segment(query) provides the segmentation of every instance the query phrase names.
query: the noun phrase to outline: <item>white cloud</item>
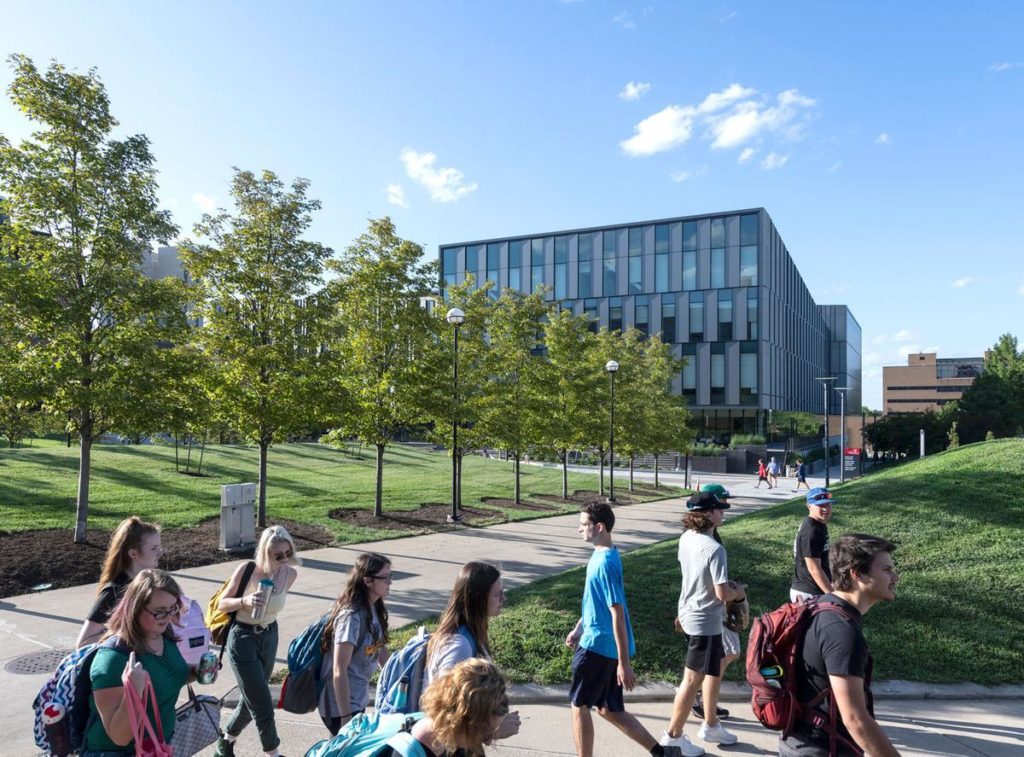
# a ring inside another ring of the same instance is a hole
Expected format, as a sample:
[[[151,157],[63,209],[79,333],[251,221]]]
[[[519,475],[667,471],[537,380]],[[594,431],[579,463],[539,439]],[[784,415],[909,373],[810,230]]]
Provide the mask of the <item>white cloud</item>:
[[[210,213],[216,209],[216,202],[215,198],[208,196],[201,192],[197,192],[192,197],[192,202],[205,212]]]
[[[726,23],[739,17],[740,13],[737,11],[723,11],[719,11],[713,14],[713,18],[720,23]]]
[[[811,109],[817,102],[801,94],[795,88],[778,94],[774,105],[768,105],[765,100],[743,99],[736,103],[730,112],[710,119],[709,134],[713,137],[712,148],[717,149],[738,147],[763,133],[774,133],[787,140],[794,141],[802,137],[803,124],[796,121],[802,110]],[[743,97],[748,97],[754,92],[747,90]]]
[[[625,101],[634,101],[640,99],[651,87],[651,83],[630,81],[625,86],[622,91],[619,92],[618,97]]]
[[[895,333],[892,337],[893,341],[904,342],[909,341],[914,338],[913,334],[909,329],[904,329]]]
[[[1020,67],[1024,67],[1024,61],[1011,62],[1005,61],[1003,62],[999,62],[991,65],[988,70],[996,72],[1002,72]]]
[[[746,88],[737,83],[733,83],[728,87],[720,92],[712,93],[707,96],[697,108],[698,112],[710,114],[722,109],[735,102],[754,95],[758,92],[752,88]]]
[[[708,171],[708,165],[702,165],[692,170],[681,170],[673,172],[670,176],[673,182],[680,183],[693,178],[697,178],[706,175]]]
[[[886,145],[891,144],[892,140],[890,135],[886,132],[881,132],[875,140],[875,144]]]
[[[693,108],[671,105],[639,122],[634,128],[634,136],[619,143],[621,148],[627,155],[634,157],[649,156],[675,147],[688,141],[692,135],[694,118]]]
[[[737,163],[742,164],[748,161],[757,151],[753,148],[748,147],[743,150],[737,159]]]
[[[631,30],[635,30],[637,27],[636,23],[632,20],[631,14],[627,11],[623,11],[613,17],[612,22],[624,29]]]
[[[460,170],[451,167],[435,168],[437,157],[433,152],[418,153],[410,148],[402,149],[401,155],[408,177],[426,188],[433,202],[448,203],[470,194],[477,190],[478,186],[476,182],[466,184],[464,175]]]
[[[408,203],[406,199],[403,187],[399,184],[390,184],[386,187],[387,197],[389,204],[404,208],[408,208]]]
[[[840,170],[843,165],[842,161],[836,161],[825,170],[830,173],[834,173]]]
[[[760,165],[763,170],[773,170],[783,167],[788,161],[790,155],[780,155],[773,151],[772,151],[761,161]]]
[[[974,277],[963,277],[956,280],[951,284],[951,288],[963,288],[969,285],[975,281]]]

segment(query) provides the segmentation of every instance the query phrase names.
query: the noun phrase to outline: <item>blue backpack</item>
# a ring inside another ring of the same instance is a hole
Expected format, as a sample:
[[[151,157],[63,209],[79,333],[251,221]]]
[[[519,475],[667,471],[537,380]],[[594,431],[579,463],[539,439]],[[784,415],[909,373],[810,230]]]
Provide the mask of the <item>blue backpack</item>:
[[[332,614],[328,613],[310,625],[290,643],[287,657],[288,673],[282,685],[278,707],[292,713],[303,714],[311,712],[317,708],[320,696],[324,683],[321,679],[321,669],[323,661],[322,641],[327,623]]]
[[[131,650],[119,637],[110,637],[102,642],[86,645],[64,657],[49,678],[40,689],[33,701],[33,732],[36,745],[48,754],[59,755],[75,753],[84,746],[84,736],[89,724],[91,712],[89,704],[92,692],[90,676],[91,667],[97,651],[102,648],[112,648],[127,655]],[[66,731],[70,752],[58,752],[51,743],[44,725],[44,716],[54,716],[58,708],[63,708],[64,715],[60,727]]]
[[[390,656],[381,672],[377,683],[374,708],[378,713],[410,713],[418,710],[420,698],[424,688],[426,666],[427,648],[430,635],[422,625],[416,634],[407,641],[403,648]],[[479,654],[479,646],[467,627],[461,625],[457,632],[465,637],[472,645],[475,654]],[[407,685],[407,689],[403,691],[403,683]]]
[[[405,757],[426,757],[426,753],[422,745],[410,733],[412,726],[425,715],[421,712],[408,713],[376,714],[370,716],[360,712],[354,716],[339,732],[335,737],[315,743],[306,753],[306,757],[375,757],[388,749],[393,749]]]

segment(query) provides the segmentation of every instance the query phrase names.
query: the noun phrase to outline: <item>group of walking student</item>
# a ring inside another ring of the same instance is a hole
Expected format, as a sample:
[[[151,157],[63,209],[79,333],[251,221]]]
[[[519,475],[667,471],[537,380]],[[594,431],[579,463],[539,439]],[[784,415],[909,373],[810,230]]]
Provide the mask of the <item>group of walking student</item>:
[[[564,640],[573,653],[569,698],[577,756],[592,757],[595,739],[592,709],[655,757],[697,756],[705,751],[683,732],[691,713],[701,720],[695,739],[708,744],[733,745],[738,738],[721,723],[730,714],[718,704],[724,670],[740,656],[740,632],[748,622],[747,585],[730,577],[726,549],[718,532],[731,497],[723,485],[709,483],[687,500],[677,555],[682,577],[674,624],[687,637],[684,669],[666,729],[656,739],[624,706],[624,692],[634,689],[634,638],[624,586],[622,560],[612,540],[616,514],[608,503],[589,503],[580,509],[578,533],[594,548],[587,564],[581,615]],[[898,577],[892,559],[893,543],[863,534],[846,535],[830,544],[828,526],[834,501],[828,488],[807,491],[808,514],[795,536],[791,601],[813,613],[797,652],[796,699],[808,707],[778,745],[782,756],[899,754],[873,718],[870,691],[870,655],[861,629],[862,617],[876,602],[893,599]],[[136,696],[152,691],[149,717],[159,720],[168,744],[174,735],[176,703],[184,686],[198,678],[198,666],[186,663],[174,625],[187,601],[172,576],[156,567],[162,554],[159,527],[132,516],[115,529],[103,568],[96,601],[81,629],[78,646],[99,642],[89,672],[89,717],[80,754],[89,757],[136,754],[136,724],[129,710]],[[495,665],[488,633],[490,620],[502,611],[505,595],[500,569],[490,562],[475,561],[462,565],[438,624],[425,646],[422,695],[411,705],[425,714],[405,726],[405,747],[386,745],[373,754],[467,757],[484,754],[484,745],[519,733],[520,714],[509,709],[505,679]],[[279,645],[278,620],[302,565],[291,536],[283,526],[263,530],[253,560],[238,565],[219,594],[219,610],[232,616],[223,651],[238,684],[240,698],[216,742],[216,757],[234,757],[239,734],[254,721],[264,755],[280,755],[270,680]],[[370,677],[388,661],[390,634],[387,604],[393,581],[391,560],[371,551],[356,558],[318,635],[321,654],[318,712],[330,736],[335,736],[370,705]]]

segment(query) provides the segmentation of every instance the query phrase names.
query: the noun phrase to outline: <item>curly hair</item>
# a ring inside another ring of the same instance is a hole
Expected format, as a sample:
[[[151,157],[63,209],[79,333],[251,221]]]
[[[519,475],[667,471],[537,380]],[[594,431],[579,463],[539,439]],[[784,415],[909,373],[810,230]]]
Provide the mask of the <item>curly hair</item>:
[[[869,573],[876,556],[880,553],[892,553],[896,548],[895,544],[883,538],[865,534],[853,533],[844,535],[830,544],[829,557],[833,585],[836,590],[847,591],[853,588],[855,572],[859,577]]]
[[[614,527],[615,521],[615,516],[611,506],[603,502],[589,502],[581,506],[580,511],[587,514],[592,524],[604,524],[606,532],[611,533]]]
[[[168,572],[157,569],[144,569],[138,573],[127,587],[123,596],[110,616],[103,639],[116,635],[131,649],[140,655],[146,651],[145,635],[140,622],[141,617],[153,595],[158,591],[163,591],[173,596],[180,608],[182,593],[178,585]],[[173,631],[173,623],[169,623],[163,633],[164,638],[171,642],[177,642],[178,638]]]
[[[683,524],[686,529],[702,532],[705,532],[714,527],[712,516],[710,511],[689,511],[684,514],[683,520]]]
[[[330,612],[330,619],[325,627],[320,649],[327,651],[333,642],[335,625],[340,611],[349,608],[361,610],[366,614],[366,628],[372,628],[371,602],[366,578],[377,576],[384,567],[392,565],[390,559],[381,553],[360,553],[350,571],[346,581]],[[373,603],[382,631],[382,640],[385,644],[389,641],[388,620],[388,612],[382,597]]]
[[[464,747],[469,757],[479,757],[484,754],[483,743],[492,736],[493,730],[490,722],[493,717],[506,716],[509,710],[505,681],[495,664],[482,658],[471,658],[460,663],[440,677],[434,680],[421,697],[420,706],[431,720],[434,738],[449,752],[454,753],[457,748]]]
[[[148,535],[161,533],[158,525],[142,521],[138,516],[131,516],[120,523],[113,533],[108,547],[97,588],[97,593],[101,592],[103,587],[124,573],[131,567],[133,560],[130,554],[131,550],[140,550],[144,540]]]
[[[461,569],[454,585],[446,607],[442,614],[437,628],[428,641],[428,660],[443,642],[457,632],[460,626],[465,625],[472,634],[480,650],[488,656],[491,656],[488,639],[489,614],[488,609],[490,590],[502,575],[498,567],[488,562],[474,561],[465,564]]]

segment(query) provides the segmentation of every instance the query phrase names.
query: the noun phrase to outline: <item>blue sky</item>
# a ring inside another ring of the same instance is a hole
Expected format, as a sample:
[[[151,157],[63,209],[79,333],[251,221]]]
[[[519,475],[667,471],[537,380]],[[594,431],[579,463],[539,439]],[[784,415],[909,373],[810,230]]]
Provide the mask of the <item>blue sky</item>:
[[[364,229],[367,218],[391,214],[401,235],[423,244],[432,256],[438,243],[762,206],[768,209],[817,303],[848,303],[864,330],[864,403],[881,406],[881,364],[904,364],[907,351],[934,350],[947,357],[979,355],[1007,330],[1024,340],[1024,274],[1020,178],[1024,164],[1024,4],[1013,2],[565,2],[561,1],[421,2],[0,3],[0,53],[26,52],[41,65],[53,57],[70,67],[99,69],[124,133],[145,132],[158,159],[162,200],[186,234],[204,208],[226,204],[231,166],[306,177],[323,206],[310,236],[340,250]],[[11,138],[27,134],[28,126],[5,99],[0,105],[0,131]],[[10,83],[10,68],[0,68],[0,86]]]

